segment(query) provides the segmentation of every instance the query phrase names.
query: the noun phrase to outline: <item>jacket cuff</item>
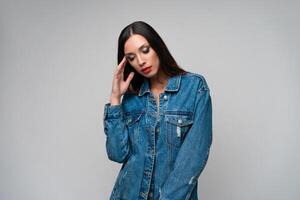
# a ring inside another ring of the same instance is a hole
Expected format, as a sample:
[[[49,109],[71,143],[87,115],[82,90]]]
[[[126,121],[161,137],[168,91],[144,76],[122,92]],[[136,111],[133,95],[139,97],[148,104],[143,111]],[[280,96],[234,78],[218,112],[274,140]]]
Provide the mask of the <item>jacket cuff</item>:
[[[114,105],[110,105],[110,103],[106,103],[104,109],[104,114],[103,118],[106,119],[118,119],[123,117],[123,113],[122,104]]]

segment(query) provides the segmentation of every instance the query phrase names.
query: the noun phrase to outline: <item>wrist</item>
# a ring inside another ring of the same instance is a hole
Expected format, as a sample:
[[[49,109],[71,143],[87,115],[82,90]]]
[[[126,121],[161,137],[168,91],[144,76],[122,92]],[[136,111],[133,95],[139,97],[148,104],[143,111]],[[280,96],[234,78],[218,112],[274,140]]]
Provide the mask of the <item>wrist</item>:
[[[119,105],[120,103],[120,99],[122,98],[118,97],[115,97],[111,96],[110,99],[110,105]]]

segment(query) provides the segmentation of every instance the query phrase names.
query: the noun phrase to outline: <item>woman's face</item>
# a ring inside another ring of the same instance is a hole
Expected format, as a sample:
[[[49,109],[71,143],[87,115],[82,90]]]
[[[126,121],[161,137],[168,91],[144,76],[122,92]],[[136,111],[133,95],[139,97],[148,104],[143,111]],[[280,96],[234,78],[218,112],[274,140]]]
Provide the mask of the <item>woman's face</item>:
[[[127,60],[134,69],[140,74],[145,77],[150,78],[157,74],[159,70],[159,65],[160,65],[158,56],[154,50],[150,45],[146,39],[142,36],[138,34],[134,34],[128,38],[124,45],[124,53],[126,57]]]

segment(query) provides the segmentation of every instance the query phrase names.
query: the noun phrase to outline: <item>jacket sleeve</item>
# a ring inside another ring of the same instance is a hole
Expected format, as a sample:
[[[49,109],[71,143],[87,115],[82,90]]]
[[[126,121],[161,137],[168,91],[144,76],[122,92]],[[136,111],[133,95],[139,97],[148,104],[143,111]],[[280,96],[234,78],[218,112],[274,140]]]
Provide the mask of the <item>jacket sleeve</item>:
[[[181,147],[176,158],[173,171],[170,174],[162,187],[160,191],[160,196],[159,200],[188,200],[190,197],[192,191],[196,185],[198,179],[205,166],[208,159],[210,148],[212,141],[212,104],[209,89],[204,79],[203,82],[199,87],[197,92],[196,103],[194,118],[194,122],[192,126],[187,134]]]
[[[116,162],[121,163],[123,163],[130,155],[130,145],[128,141],[128,130],[127,126],[125,122],[123,108],[122,109],[122,104],[116,105],[110,105],[110,103],[106,103],[104,109],[103,121],[104,127],[104,132],[106,136],[106,151],[109,159]]]

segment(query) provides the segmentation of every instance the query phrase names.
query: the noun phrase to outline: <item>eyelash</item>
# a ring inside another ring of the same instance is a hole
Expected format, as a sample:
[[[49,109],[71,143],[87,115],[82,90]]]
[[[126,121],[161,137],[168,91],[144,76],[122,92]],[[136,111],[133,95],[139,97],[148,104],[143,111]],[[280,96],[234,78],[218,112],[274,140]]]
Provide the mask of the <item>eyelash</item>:
[[[142,52],[145,54],[149,53],[150,47],[147,47],[143,48]],[[127,58],[129,61],[133,61],[134,59],[134,57],[128,57]]]

